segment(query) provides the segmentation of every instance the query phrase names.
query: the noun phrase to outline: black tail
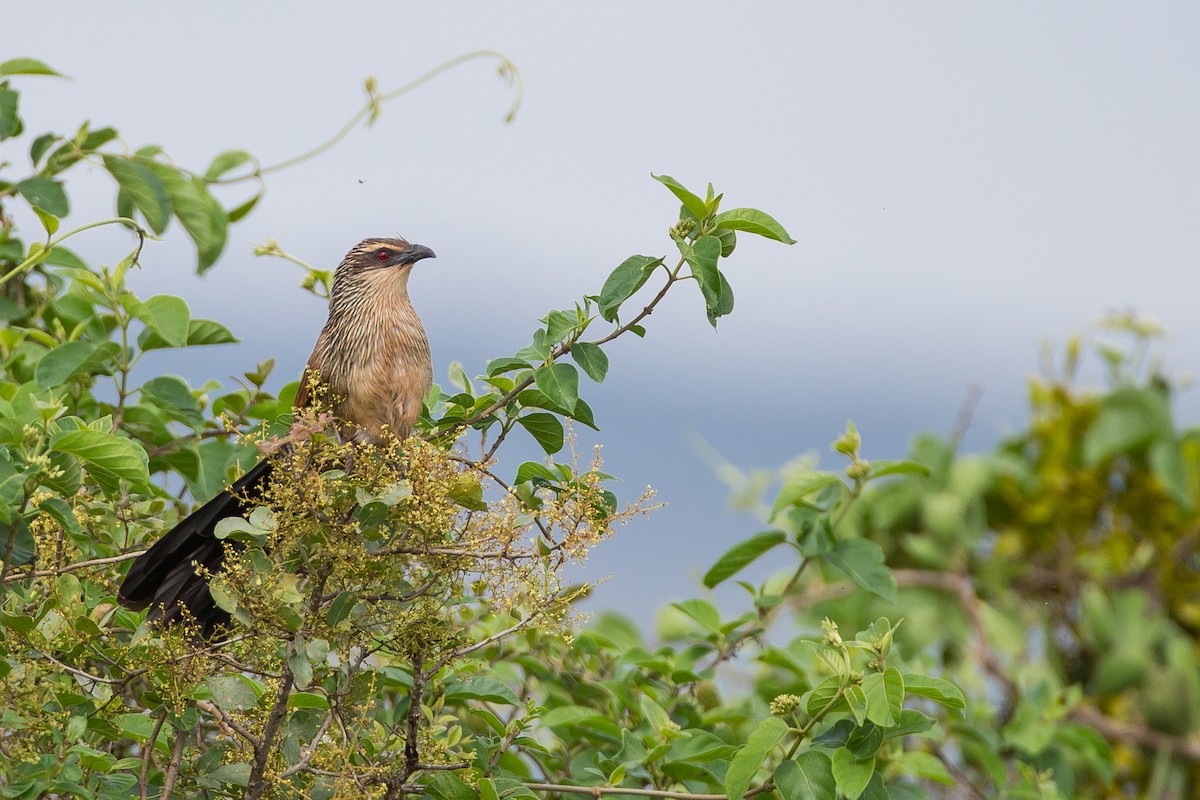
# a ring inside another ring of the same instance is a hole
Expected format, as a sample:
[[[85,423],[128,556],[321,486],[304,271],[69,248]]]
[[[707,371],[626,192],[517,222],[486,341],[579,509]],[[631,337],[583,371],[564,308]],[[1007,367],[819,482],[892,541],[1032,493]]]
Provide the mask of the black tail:
[[[201,637],[208,639],[229,621],[229,614],[215,605],[206,580],[197,574],[193,565],[198,563],[214,573],[220,571],[224,562],[227,543],[215,537],[215,527],[220,520],[233,516],[244,516],[253,506],[253,501],[259,497],[272,468],[270,460],[264,458],[237,480],[230,489],[223,491],[176,525],[133,563],[119,591],[118,598],[121,604],[133,610],[152,608],[147,619],[169,624],[184,617],[184,608],[200,629]]]

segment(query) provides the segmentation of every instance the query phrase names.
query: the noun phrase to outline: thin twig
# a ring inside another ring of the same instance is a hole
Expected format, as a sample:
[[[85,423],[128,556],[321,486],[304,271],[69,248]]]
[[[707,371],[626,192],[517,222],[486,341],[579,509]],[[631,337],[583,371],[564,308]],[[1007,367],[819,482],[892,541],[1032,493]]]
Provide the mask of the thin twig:
[[[79,562],[52,569],[17,572],[3,577],[3,583],[42,577],[56,577],[60,575],[92,567],[121,562],[134,559],[144,554],[147,550],[137,550],[115,556]]]
[[[407,733],[405,743],[405,759],[406,765],[404,779],[408,778],[416,772],[420,762],[418,738],[420,729],[421,711],[426,674],[423,670],[424,656],[422,650],[417,649],[412,658],[412,685],[409,695],[409,706],[407,718]]]
[[[150,737],[143,755],[143,763],[140,771],[138,783],[140,788],[140,796],[141,800],[147,800],[148,794],[148,786],[147,781],[157,738],[166,719],[167,714],[165,710],[159,715]]]
[[[185,741],[185,732],[179,731],[176,736],[172,758],[165,775],[163,789],[159,800],[170,800],[181,765]]]
[[[210,702],[201,700],[196,702],[197,707],[215,716],[219,722],[242,737],[255,751],[259,745],[259,739],[242,726],[221,708]]]

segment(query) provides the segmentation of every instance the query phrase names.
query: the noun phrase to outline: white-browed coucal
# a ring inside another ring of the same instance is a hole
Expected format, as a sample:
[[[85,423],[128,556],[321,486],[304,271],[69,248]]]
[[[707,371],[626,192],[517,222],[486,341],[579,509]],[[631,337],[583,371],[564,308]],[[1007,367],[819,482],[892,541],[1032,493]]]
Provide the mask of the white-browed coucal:
[[[432,382],[431,355],[425,331],[408,295],[408,278],[415,262],[435,256],[429,248],[397,238],[371,238],[353,247],[337,268],[330,295],[329,316],[306,366],[293,407],[303,410],[310,402],[314,382],[326,390],[342,435],[360,441],[377,441],[387,435],[406,438],[420,413],[424,396]],[[206,639],[228,620],[228,614],[215,604],[205,579],[196,571],[196,564],[219,573],[226,554],[226,542],[214,536],[218,521],[250,512],[272,469],[272,458],[264,457],[238,480],[172,528],[133,563],[119,591],[119,602],[134,611],[150,607],[149,619],[169,623],[189,615]]]

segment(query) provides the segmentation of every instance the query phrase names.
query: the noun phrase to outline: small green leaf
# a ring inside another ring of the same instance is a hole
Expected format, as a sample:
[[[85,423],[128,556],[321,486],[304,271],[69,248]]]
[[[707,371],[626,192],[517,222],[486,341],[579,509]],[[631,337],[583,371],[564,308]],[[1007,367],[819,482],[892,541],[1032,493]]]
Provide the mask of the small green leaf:
[[[855,685],[851,685],[846,689],[845,696],[848,704],[857,724],[861,725],[867,720],[868,702],[866,695],[861,686]]]
[[[534,412],[518,418],[517,422],[529,432],[549,456],[561,451],[565,441],[565,435],[562,424],[553,414],[542,412]]]
[[[296,692],[289,696],[287,702],[288,708],[292,710],[299,709],[329,709],[329,703],[328,698],[321,694],[310,692]]]
[[[794,759],[782,763],[775,769],[774,780],[784,800],[836,800],[836,784],[829,757],[818,750],[808,750]]]
[[[0,85],[0,140],[11,138],[21,133],[23,125],[18,113],[19,93]]]
[[[883,728],[891,727],[899,723],[905,688],[902,675],[896,668],[890,667],[883,673],[876,673],[869,675],[863,680],[862,687],[868,702],[868,718]]]
[[[214,321],[202,319],[191,319],[188,324],[187,336],[185,346],[199,346],[216,344],[235,343],[239,341],[226,327]],[[143,350],[151,350],[177,346],[170,343],[155,331],[148,327],[138,336],[138,345]]]
[[[717,237],[705,235],[692,244],[683,242],[678,243],[681,254],[690,266],[691,274],[695,279],[702,293],[710,320],[715,326],[715,320],[722,305],[722,280],[717,266],[722,245]]]
[[[510,371],[529,368],[531,365],[528,360],[518,358],[506,357],[491,360],[487,362],[486,370],[486,374],[490,377]]]
[[[145,164],[114,156],[104,156],[103,161],[105,168],[115,180],[136,209],[142,213],[152,230],[157,234],[161,234],[169,222],[171,211],[170,197],[161,179]]]
[[[574,360],[592,380],[598,383],[602,383],[607,373],[609,366],[609,358],[599,346],[586,342],[576,342],[570,350],[570,354]]]
[[[141,446],[130,440],[97,430],[82,429],[58,433],[50,440],[51,449],[76,456],[83,461],[88,471],[107,494],[115,494],[119,488],[119,482],[123,479],[140,488],[145,488],[148,483],[147,455]]]
[[[57,231],[59,227],[59,219],[52,214],[35,205],[32,207],[48,236],[53,236]]]
[[[640,255],[635,255],[628,258],[614,269],[606,280],[599,296],[598,306],[602,317],[610,322],[615,320],[621,304],[635,293],[643,286],[655,269],[663,263],[663,258]]]
[[[1091,467],[1115,455],[1129,451],[1171,434],[1171,412],[1166,398],[1158,389],[1150,387],[1129,387],[1115,390],[1103,398],[1099,412],[1083,437],[1082,455],[1086,466]]]
[[[861,587],[890,602],[894,602],[897,589],[895,577],[885,563],[882,547],[874,541],[859,538],[839,540],[832,551],[824,553],[820,556],[825,562]]]
[[[684,601],[671,603],[671,606],[681,611],[710,632],[717,634],[721,633],[721,624],[719,612],[711,603],[698,599],[690,599]]]
[[[521,705],[521,701],[510,687],[493,678],[481,677],[475,677],[459,682],[448,684],[445,689],[445,699],[450,701],[471,699],[507,705]]]
[[[172,347],[182,347],[187,345],[190,332],[190,311],[186,302],[182,298],[168,295],[156,295],[137,305],[133,310],[133,314]]]
[[[745,745],[741,747],[733,757],[724,778],[724,789],[729,800],[739,800],[745,793],[758,770],[768,755],[789,730],[788,724],[778,717],[771,716],[764,719],[750,734]]]
[[[966,703],[964,695],[958,687],[948,681],[917,673],[905,673],[902,677],[903,688],[906,693],[927,698],[949,708],[961,710],[965,709]]]
[[[34,75],[61,76],[63,75],[41,61],[31,58],[16,58],[0,63],[0,77],[15,75]]]
[[[56,217],[65,217],[69,211],[69,203],[62,183],[43,176],[35,176],[19,182],[14,186],[22,197],[32,205]]]
[[[555,363],[550,365],[539,367],[535,372],[535,382],[538,388],[549,400],[569,413],[574,411],[578,398],[578,372],[571,364]]]
[[[786,541],[786,534],[778,529],[763,532],[735,545],[723,554],[715,564],[708,570],[703,579],[704,587],[712,589],[776,546]]]
[[[331,627],[335,627],[349,616],[351,611],[358,601],[355,593],[350,591],[342,591],[334,598],[326,615],[326,621]]]
[[[871,461],[866,478],[871,479],[892,475],[912,474],[923,475],[930,475],[930,468],[915,461],[901,460],[880,460]]]
[[[715,225],[718,229],[743,231],[787,244],[794,244],[795,240],[791,238],[783,227],[769,215],[755,209],[739,208],[717,214],[714,218]]]
[[[832,760],[832,771],[837,787],[848,800],[856,800],[862,793],[874,773],[875,767],[875,756],[860,759],[845,748],[840,748],[834,752]]]
[[[652,178],[666,186],[682,203],[687,210],[698,220],[704,220],[708,215],[708,210],[705,201],[687,189],[669,175],[655,175],[651,173]]]
[[[182,224],[197,248],[198,258],[197,271],[202,274],[217,261],[225,246],[229,221],[225,211],[211,194],[206,183],[198,177],[188,178],[175,168],[167,164],[152,161],[144,164],[159,180],[167,193],[171,211]]]
[[[288,665],[292,673],[296,687],[302,689],[307,687],[312,683],[313,673],[311,662],[303,650],[301,649],[290,654],[287,659]]]
[[[38,508],[58,522],[69,536],[77,540],[83,540],[85,535],[71,508],[64,499],[56,497],[51,497],[41,502]]]
[[[104,342],[98,345],[82,341],[74,341],[62,344],[45,354],[35,367],[34,378],[38,385],[48,388],[62,386],[77,376],[84,375],[111,374],[113,358],[119,353],[119,345],[114,342]]]
[[[243,164],[253,160],[253,156],[243,150],[230,150],[221,153],[214,158],[204,175],[205,181],[214,181],[220,178],[225,174]]]
[[[256,707],[258,702],[258,695],[252,687],[248,679],[240,675],[211,676],[205,682],[214,703],[224,709],[247,711]]]

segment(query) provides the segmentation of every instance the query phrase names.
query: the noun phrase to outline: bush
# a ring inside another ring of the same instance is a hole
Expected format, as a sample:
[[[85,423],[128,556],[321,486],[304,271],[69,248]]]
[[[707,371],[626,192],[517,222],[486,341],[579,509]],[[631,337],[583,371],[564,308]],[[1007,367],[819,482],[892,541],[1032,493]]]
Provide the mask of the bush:
[[[393,797],[416,793],[444,800],[558,795],[831,798],[1186,796],[1199,781],[1198,555],[1199,434],[1175,430],[1169,381],[1108,346],[1113,388],[1096,394],[1072,387],[1082,344],[1069,347],[1065,375],[1034,382],[1032,427],[985,456],[960,456],[955,439],[918,438],[909,461],[868,461],[852,424],[834,447],[848,463],[843,473],[793,467],[763,514],[764,529],[731,547],[703,578],[711,590],[768,553],[787,570],[745,590],[745,609],[730,616],[702,597],[664,608],[656,643],[619,615],[605,614],[581,628],[570,604],[589,588],[563,584],[558,571],[653,504],[650,494],[620,509],[598,461],[573,449],[568,424],[595,425],[579,377],[603,381],[609,341],[643,331],[650,312],[682,283],[694,280],[712,324],[733,310],[733,292],[721,268],[743,233],[791,243],[781,224],[756,209],[721,210],[723,196],[657,177],[682,205],[668,232],[678,257],[633,255],[614,269],[598,292],[543,316],[528,346],[431,392],[416,440],[377,447],[343,445],[325,433],[321,409],[293,418],[294,383],[268,393],[269,361],[247,371],[235,389],[162,375],[135,385],[130,372],[145,351],[234,341],[220,322],[192,318],[183,298],[135,296],[124,281],[149,239],[177,221],[196,244],[198,270],[218,263],[228,228],[251,211],[258,195],[226,209],[211,190],[237,170],[257,183],[268,171],[240,150],[218,155],[203,174],[176,167],[158,147],[127,148],[115,129],[84,126],[73,137],[47,133],[30,140],[28,177],[0,176],[0,203],[27,203],[45,234],[25,237],[0,208],[0,362],[0,630],[0,792],[6,797]],[[114,602],[124,565],[189,510],[181,496],[209,498],[280,435],[296,443],[258,509],[219,530],[232,543],[228,568],[210,580],[234,627],[218,641],[199,641],[185,625],[159,630]],[[59,232],[70,206],[64,176],[81,160],[104,167],[116,185],[117,217]],[[137,243],[113,268],[88,265],[63,243],[104,223],[129,227]],[[30,59],[0,63],[0,140],[22,140],[16,79],[54,71]],[[547,461],[503,466],[504,444],[515,431],[540,443]],[[1153,331],[1129,318],[1119,324],[1141,353]],[[331,276],[308,266],[304,287],[321,293]]]

